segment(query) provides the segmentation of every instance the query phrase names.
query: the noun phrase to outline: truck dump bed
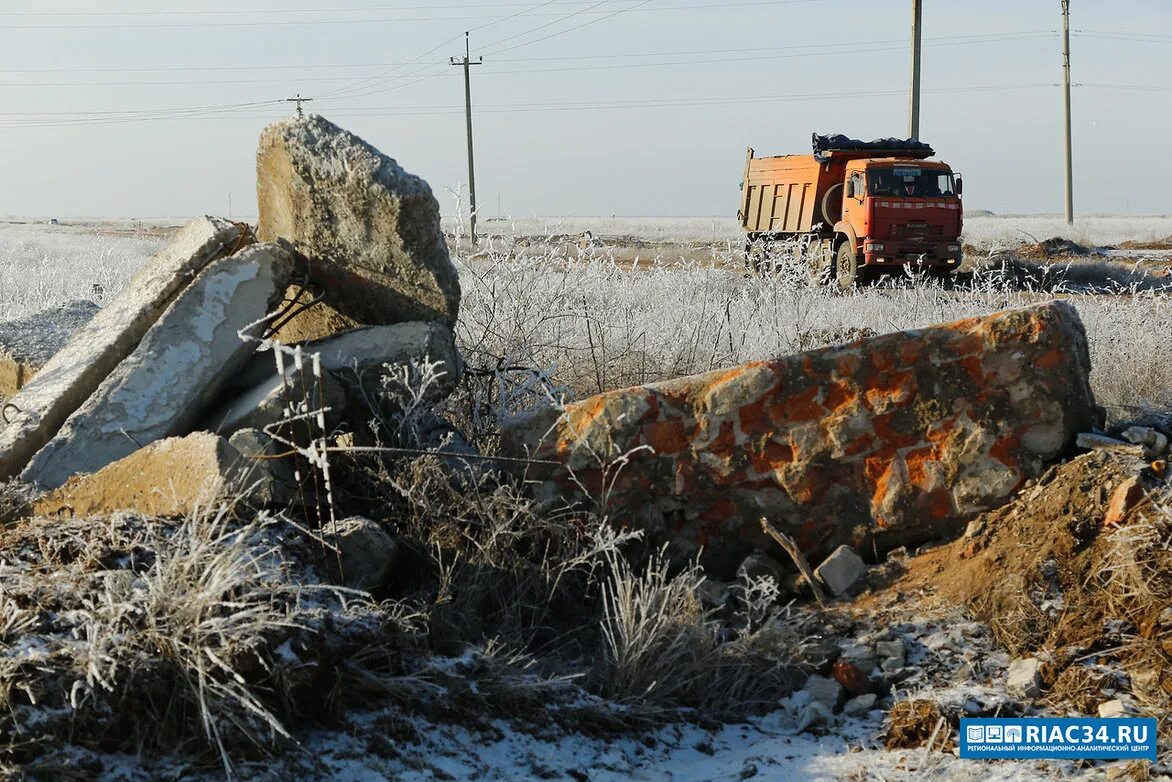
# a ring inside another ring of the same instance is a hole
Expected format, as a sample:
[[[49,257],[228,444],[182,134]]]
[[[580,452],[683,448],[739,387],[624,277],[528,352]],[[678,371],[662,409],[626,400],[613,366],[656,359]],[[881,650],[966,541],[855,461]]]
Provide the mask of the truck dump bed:
[[[822,213],[822,202],[828,189],[843,182],[846,157],[832,159],[820,164],[812,155],[791,155],[776,157],[754,158],[751,148],[747,154],[742,194],[742,204],[739,215],[743,227],[749,232],[804,233],[812,231],[815,224],[825,222]]]

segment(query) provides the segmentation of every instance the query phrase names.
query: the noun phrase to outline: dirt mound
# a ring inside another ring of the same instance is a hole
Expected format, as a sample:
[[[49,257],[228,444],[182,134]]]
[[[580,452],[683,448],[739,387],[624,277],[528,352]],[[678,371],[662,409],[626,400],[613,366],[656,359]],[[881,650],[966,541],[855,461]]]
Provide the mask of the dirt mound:
[[[1037,656],[1045,660],[1043,682],[1053,698],[1084,712],[1096,702],[1095,694],[1113,685],[1110,672],[1093,667],[1099,662],[1118,662],[1130,675],[1130,689],[1138,702],[1163,708],[1172,702],[1172,545],[1172,512],[1168,507],[1170,492],[1162,462],[1151,467],[1133,455],[1096,450],[1052,468],[1037,481],[1026,485],[1014,502],[976,518],[958,541],[913,560],[905,580],[936,588],[941,595],[966,604],[977,619],[987,622],[999,641],[1016,654]]]
[[[1172,249],[1172,236],[1163,239],[1148,241],[1127,240],[1117,245],[1118,249],[1131,250],[1168,250]]]
[[[1097,248],[1088,247],[1068,239],[1053,237],[1042,241],[1031,243],[1027,242],[1016,248],[1016,252],[1019,256],[1029,259],[1036,260],[1056,257],[1077,256],[1085,256],[1099,253]]]

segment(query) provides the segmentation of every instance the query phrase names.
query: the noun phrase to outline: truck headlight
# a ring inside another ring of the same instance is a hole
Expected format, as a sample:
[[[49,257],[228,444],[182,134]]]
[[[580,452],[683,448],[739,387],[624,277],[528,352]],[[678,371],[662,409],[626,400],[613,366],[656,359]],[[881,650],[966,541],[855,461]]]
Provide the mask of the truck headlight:
[[[883,252],[886,246],[882,243],[873,243],[869,242],[864,245],[865,252],[872,253]]]
[[[950,244],[946,246],[946,251],[951,252],[958,252],[962,249],[959,244]]]

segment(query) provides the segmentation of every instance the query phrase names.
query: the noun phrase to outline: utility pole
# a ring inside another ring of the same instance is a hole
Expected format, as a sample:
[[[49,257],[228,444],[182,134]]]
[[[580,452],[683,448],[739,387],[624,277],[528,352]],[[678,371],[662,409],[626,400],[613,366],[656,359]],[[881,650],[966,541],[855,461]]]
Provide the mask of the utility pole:
[[[298,118],[302,118],[304,116],[303,111],[302,104],[306,102],[311,102],[313,98],[303,98],[298,92],[295,97],[284,99],[284,102],[292,102],[296,104],[296,114]]]
[[[1064,140],[1065,144],[1065,217],[1067,225],[1072,225],[1074,221],[1073,200],[1072,147],[1072,140],[1070,54],[1069,0],[1061,0],[1063,19],[1063,66],[1064,88],[1065,128]]]
[[[484,64],[481,56],[476,62],[471,61],[469,35],[466,30],[466,52],[462,59],[450,58],[451,65],[462,65],[464,69],[465,95],[466,101],[466,122],[469,177],[470,229],[470,237],[473,245],[477,244],[476,225],[476,215],[477,211],[474,164],[473,139],[472,116],[470,90],[470,66]]]
[[[921,67],[921,36],[922,0],[912,0],[913,6],[912,33],[912,54],[910,100],[909,111],[909,139],[918,140],[920,133],[920,99]]]

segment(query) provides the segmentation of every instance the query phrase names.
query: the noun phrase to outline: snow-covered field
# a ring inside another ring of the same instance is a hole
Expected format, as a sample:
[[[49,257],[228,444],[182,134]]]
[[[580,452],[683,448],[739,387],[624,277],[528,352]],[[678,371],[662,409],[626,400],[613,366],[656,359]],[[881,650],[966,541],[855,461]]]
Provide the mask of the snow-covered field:
[[[1071,227],[1059,216],[1024,215],[1020,216],[970,216],[965,218],[964,241],[983,250],[999,246],[1012,246],[1035,237],[1037,242],[1054,237],[1069,239],[1087,246],[1116,245],[1125,241],[1151,242],[1172,238],[1172,216],[1148,216],[1126,217],[1103,216],[1081,217]],[[652,242],[695,243],[731,241],[738,243],[744,240],[742,230],[734,217],[563,217],[499,218],[481,219],[478,232],[529,235],[574,235],[589,231],[596,237],[630,237]],[[445,229],[454,230],[457,224],[453,218],[445,220]]]

